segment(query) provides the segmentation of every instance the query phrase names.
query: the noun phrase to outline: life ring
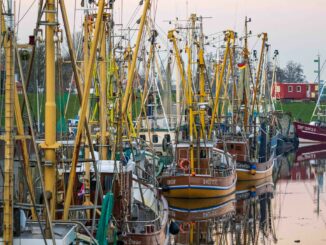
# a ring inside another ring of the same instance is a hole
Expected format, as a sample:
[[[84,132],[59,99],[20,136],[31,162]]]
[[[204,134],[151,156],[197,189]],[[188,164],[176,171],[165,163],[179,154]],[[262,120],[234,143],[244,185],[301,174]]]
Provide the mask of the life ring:
[[[189,170],[190,162],[188,159],[182,159],[179,163],[180,168],[186,172],[190,171]]]
[[[180,223],[179,228],[182,234],[183,233],[184,233],[190,230],[191,224],[190,222],[186,222],[184,223]]]

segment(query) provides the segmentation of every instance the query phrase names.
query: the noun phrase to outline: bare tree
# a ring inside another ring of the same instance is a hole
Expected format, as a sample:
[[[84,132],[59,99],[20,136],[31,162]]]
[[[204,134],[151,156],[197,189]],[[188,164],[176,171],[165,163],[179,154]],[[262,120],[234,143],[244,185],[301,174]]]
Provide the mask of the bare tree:
[[[301,64],[293,61],[289,61],[284,69],[284,78],[286,82],[302,82],[305,80],[305,76],[303,72],[303,68]]]

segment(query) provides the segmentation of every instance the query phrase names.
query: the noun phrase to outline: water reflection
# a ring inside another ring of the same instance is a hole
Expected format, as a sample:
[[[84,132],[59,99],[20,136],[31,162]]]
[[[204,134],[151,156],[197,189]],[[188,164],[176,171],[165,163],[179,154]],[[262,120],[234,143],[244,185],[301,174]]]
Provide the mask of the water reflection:
[[[297,152],[293,152],[286,155],[278,157],[272,176],[258,181],[243,181],[237,183],[236,194],[221,198],[193,200],[172,198],[168,200],[170,209],[170,218],[179,226],[179,233],[171,238],[171,244],[299,244],[326,244],[326,219],[323,212],[326,206],[325,185],[324,181],[326,161],[326,145],[319,145],[300,147]]]

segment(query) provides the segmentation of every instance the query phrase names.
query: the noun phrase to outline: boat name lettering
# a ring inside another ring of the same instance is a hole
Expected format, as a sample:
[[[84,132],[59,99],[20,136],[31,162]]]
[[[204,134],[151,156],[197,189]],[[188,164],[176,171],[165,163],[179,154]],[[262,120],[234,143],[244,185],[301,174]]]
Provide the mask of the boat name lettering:
[[[176,179],[170,179],[172,180],[167,180],[167,184],[170,185],[174,185],[176,183]]]
[[[298,124],[298,129],[311,132],[316,132],[317,131],[316,128],[307,126],[299,125]]]
[[[203,184],[206,185],[217,185],[218,184],[218,180],[214,179],[203,179]]]
[[[142,242],[140,241],[129,239],[128,243],[129,241],[129,244],[133,244],[137,245],[138,244],[142,244]]]

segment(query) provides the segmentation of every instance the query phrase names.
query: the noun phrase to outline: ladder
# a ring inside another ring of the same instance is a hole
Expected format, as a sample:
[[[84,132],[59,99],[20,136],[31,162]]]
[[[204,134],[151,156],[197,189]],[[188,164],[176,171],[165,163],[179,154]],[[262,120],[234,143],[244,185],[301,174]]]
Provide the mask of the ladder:
[[[13,240],[13,198],[14,192],[13,181],[14,149],[14,137],[13,133],[14,129],[14,85],[15,87],[14,78],[13,48],[13,37],[12,32],[7,32],[6,37],[5,45],[6,59],[6,72],[5,95],[5,138],[4,136],[5,144],[4,174],[4,211],[3,215],[4,217],[3,221],[4,227],[4,234],[3,236],[5,245],[12,244]]]

